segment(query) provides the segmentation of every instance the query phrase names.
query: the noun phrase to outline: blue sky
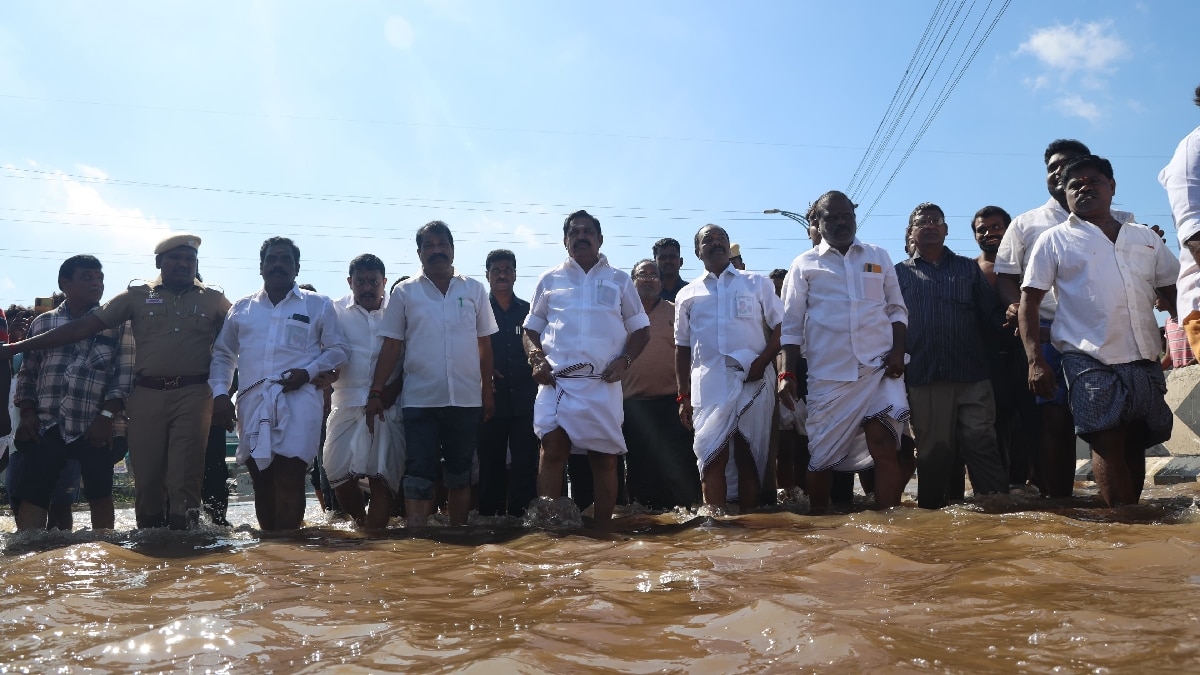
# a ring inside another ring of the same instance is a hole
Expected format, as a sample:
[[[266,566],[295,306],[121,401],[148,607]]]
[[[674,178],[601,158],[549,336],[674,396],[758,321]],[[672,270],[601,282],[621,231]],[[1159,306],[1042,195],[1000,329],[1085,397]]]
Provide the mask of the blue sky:
[[[747,2],[289,2],[5,2],[0,24],[0,304],[27,303],[54,290],[58,264],[73,253],[94,253],[105,263],[109,298],[133,279],[154,277],[152,245],[169,231],[201,235],[201,272],[235,298],[258,289],[257,248],[268,235],[291,236],[302,249],[301,278],[334,297],[346,294],[345,268],[354,255],[371,251],[386,261],[391,279],[418,272],[413,234],[428,219],[445,219],[456,234],[458,271],[480,277],[487,250],[511,247],[519,259],[518,293],[527,296],[538,273],[564,259],[560,229],[564,214],[584,206],[601,218],[609,260],[627,270],[663,235],[685,241],[685,278],[701,270],[688,245],[696,229],[711,221],[726,226],[754,271],[784,267],[809,244],[797,225],[764,209],[803,211],[819,193],[848,186],[937,3],[933,2]],[[1041,152],[1054,137],[1077,137],[1115,162],[1120,206],[1173,232],[1167,201],[1155,178],[1180,138],[1200,123],[1190,92],[1200,81],[1194,34],[1200,7],[1192,2],[1013,1],[898,176],[860,228],[860,238],[886,246],[898,261],[906,216],[918,202],[935,201],[948,213],[951,248],[974,256],[968,218],[980,207],[995,203],[1017,214],[1046,201]]]

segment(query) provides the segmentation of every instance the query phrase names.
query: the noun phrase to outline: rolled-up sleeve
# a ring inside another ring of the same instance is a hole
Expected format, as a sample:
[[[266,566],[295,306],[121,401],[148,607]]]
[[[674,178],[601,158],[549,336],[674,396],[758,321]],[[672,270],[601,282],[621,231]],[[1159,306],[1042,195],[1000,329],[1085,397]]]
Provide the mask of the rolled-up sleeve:
[[[908,313],[899,284],[895,268],[888,256],[884,253],[884,261],[882,265],[884,276],[884,296],[886,304],[885,313],[891,323],[901,323],[907,326],[908,322]]]
[[[405,313],[405,299],[401,287],[398,286],[392,290],[387,307],[379,324],[379,334],[384,337],[388,337],[402,341],[405,339],[406,318]]]
[[[481,308],[477,313],[477,337],[484,337],[492,335],[498,332],[498,327],[487,291],[482,283],[475,283],[476,293],[476,307]]]
[[[530,310],[523,324],[524,328],[540,334],[544,331],[548,324],[548,302],[546,298],[545,281],[545,274],[539,280],[536,286],[532,297]]]
[[[212,390],[214,398],[228,393],[233,380],[239,347],[238,334],[238,325],[236,314],[241,302],[232,305],[213,345],[213,352],[210,367],[209,385]]]
[[[1030,288],[1046,291],[1052,289],[1057,273],[1057,255],[1050,238],[1046,236],[1050,231],[1042,234],[1034,245],[1031,252],[1022,283],[1022,288]]]
[[[319,373],[334,370],[345,364],[348,360],[349,346],[343,332],[332,302],[326,299],[322,304],[319,322],[320,333],[319,340],[321,352],[306,368],[310,381],[315,378]]]
[[[1180,267],[1179,261],[1156,236],[1155,238],[1156,257],[1155,274],[1155,287],[1160,288],[1176,284],[1179,275]]]
[[[650,322],[643,305],[631,280],[627,276],[621,280],[622,295],[621,300],[621,308],[622,318],[626,332],[631,334],[643,328],[649,328]]]
[[[794,261],[784,281],[782,304],[783,308],[781,338],[781,345],[804,345],[804,334],[807,311],[808,284],[799,265]]]
[[[692,302],[690,294],[681,293],[682,297],[677,296],[675,311],[674,334],[674,341],[677,346],[691,347],[690,312]]]

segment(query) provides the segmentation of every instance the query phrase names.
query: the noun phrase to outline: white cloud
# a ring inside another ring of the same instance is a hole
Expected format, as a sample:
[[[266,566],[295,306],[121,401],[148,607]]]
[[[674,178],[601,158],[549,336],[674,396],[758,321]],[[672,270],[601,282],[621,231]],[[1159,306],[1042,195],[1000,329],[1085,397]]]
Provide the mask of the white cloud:
[[[1044,69],[1041,73],[1023,79],[1025,83],[1032,91],[1046,90],[1056,97],[1053,106],[1064,115],[1084,118],[1094,122],[1103,116],[1104,110],[1096,101],[1083,99],[1083,92],[1101,93],[1107,89],[1107,78],[1116,70],[1117,64],[1130,54],[1130,47],[1117,33],[1111,20],[1083,22],[1077,20],[1069,25],[1057,25],[1036,30],[1018,47],[1017,54],[1031,54]]]
[[[1055,108],[1065,115],[1084,118],[1092,122],[1099,120],[1102,115],[1100,108],[1095,104],[1085,100],[1077,95],[1072,95],[1057,99],[1055,102]]]
[[[410,22],[406,19],[400,16],[390,16],[385,23],[385,36],[389,44],[397,49],[404,50],[408,50],[412,47],[414,38],[414,31]]]
[[[102,181],[107,181],[109,177],[107,173],[98,168],[82,164],[76,164],[79,173],[89,178]]]

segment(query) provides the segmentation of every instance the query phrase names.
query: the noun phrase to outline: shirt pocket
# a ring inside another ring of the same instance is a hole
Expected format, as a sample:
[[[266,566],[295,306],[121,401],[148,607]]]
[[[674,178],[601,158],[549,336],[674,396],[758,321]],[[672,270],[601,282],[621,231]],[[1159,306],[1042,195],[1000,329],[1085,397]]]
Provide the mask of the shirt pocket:
[[[943,300],[959,305],[973,305],[972,283],[970,279],[959,277],[952,277],[945,280],[941,285],[941,296]]]
[[[758,318],[757,305],[757,300],[754,295],[747,293],[737,293],[734,298],[734,316],[739,319],[746,320],[752,320]]]
[[[604,307],[615,308],[619,306],[620,302],[620,288],[614,283],[610,281],[600,280],[596,281],[595,295],[597,304]]]
[[[863,299],[878,302],[882,302],[884,299],[883,287],[884,283],[884,275],[880,272],[862,272],[862,281]]]
[[[306,349],[310,341],[311,328],[310,324],[297,320],[291,319],[287,319],[284,326],[285,340],[288,347],[299,350]]]
[[[477,308],[474,299],[460,296],[457,300],[457,323],[465,328],[472,326],[476,323],[477,315]]]

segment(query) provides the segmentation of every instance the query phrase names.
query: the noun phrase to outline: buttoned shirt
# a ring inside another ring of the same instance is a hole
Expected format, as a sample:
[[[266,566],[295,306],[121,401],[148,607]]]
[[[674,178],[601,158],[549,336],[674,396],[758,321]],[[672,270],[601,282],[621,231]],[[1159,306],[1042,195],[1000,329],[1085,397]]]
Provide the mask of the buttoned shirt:
[[[523,344],[523,323],[530,310],[530,303],[514,296],[506,311],[489,292],[489,300],[498,329],[491,337],[494,367],[502,377],[493,380],[495,409],[494,418],[506,418],[532,415],[537,389]]]
[[[1071,214],[1051,197],[1046,203],[1039,207],[1021,214],[1013,219],[1006,231],[998,250],[994,265],[994,273],[1024,276],[1034,244],[1043,232],[1066,221]],[[1056,298],[1054,293],[1046,293],[1040,307],[1040,315],[1042,319],[1050,321],[1054,319],[1056,311]],[[1113,209],[1112,216],[1122,223],[1134,222],[1133,214]]]
[[[125,400],[132,390],[135,357],[134,340],[126,323],[101,331],[87,338],[56,348],[32,351],[25,355],[18,373],[15,401],[36,401],[41,432],[58,425],[64,441],[69,443],[85,435],[106,400]],[[65,301],[57,308],[37,316],[28,329],[29,338],[73,322]],[[92,307],[84,316],[96,310]]]
[[[390,297],[384,295],[380,309],[369,311],[355,302],[355,295],[351,294],[333,302],[333,307],[347,346],[347,361],[338,370],[338,379],[334,386],[331,401],[334,407],[357,407],[366,405],[383,340],[380,327]],[[393,382],[400,374],[400,363],[388,379],[388,383]]]
[[[1144,359],[1157,360],[1161,351],[1161,341],[1153,310],[1156,288],[1174,285],[1180,265],[1154,231],[1144,225],[1129,223],[1121,225],[1114,245],[1099,227],[1072,214],[1064,226],[1050,229],[1039,238],[1032,251],[1022,286],[1044,290],[1055,289],[1058,299],[1058,311],[1051,329],[1051,343],[1061,352],[1082,352],[1110,366]]]
[[[1181,267],[1178,283],[1178,297],[1177,302],[1181,319],[1193,310],[1200,310],[1200,267],[1184,244],[1186,240],[1200,232],[1200,126],[1180,142],[1171,161],[1160,171],[1159,180],[1167,193],[1180,243],[1179,260]]]
[[[907,310],[899,288],[893,263],[885,250],[875,245],[864,243],[855,238],[845,255],[825,242],[803,253],[794,260],[785,279],[783,294],[784,312],[781,343],[785,345],[801,345],[806,355],[810,378],[817,380],[857,381],[859,365],[879,366],[892,347],[892,323],[907,323]]]
[[[198,281],[177,294],[163,285],[160,277],[151,282],[130,287],[116,296],[96,312],[96,316],[110,329],[129,321],[137,345],[135,371],[136,376],[164,377],[202,375],[209,373],[213,344],[231,304],[223,293]]]
[[[284,372],[294,368],[306,369],[310,381],[320,373],[338,368],[347,361],[347,344],[331,300],[326,296],[304,290],[294,285],[277,304],[273,304],[264,289],[240,299],[231,308],[214,346],[209,384],[215,397],[228,392],[237,368],[239,388],[242,392],[267,380],[278,380]]]
[[[489,336],[498,330],[485,287],[480,281],[461,275],[452,276],[444,295],[424,273],[399,283],[393,290],[389,306],[384,318],[381,334],[404,342],[404,384],[400,403],[404,407],[482,407],[482,398],[479,345],[478,338]]]
[[[613,359],[620,356],[629,334],[649,326],[649,320],[628,274],[611,266],[605,255],[601,254],[597,263],[587,272],[571,258],[540,275],[531,300],[531,311],[523,326],[541,335],[541,344],[548,361],[555,369],[580,363],[591,364],[596,375],[602,372]]]
[[[622,377],[622,397],[643,399],[676,395],[677,389],[675,370],[675,344],[674,331],[676,306],[672,302],[660,299],[647,315],[649,320],[649,339],[641,354],[629,366]]]
[[[910,387],[944,381],[970,383],[988,379],[990,375],[986,352],[986,336],[998,331],[1003,318],[995,292],[979,268],[977,261],[956,254],[944,247],[941,258],[935,263],[920,257],[919,251],[913,258],[895,264],[897,278],[908,312],[908,325],[906,333],[906,351],[912,358],[906,369],[906,382]]]
[[[730,358],[748,371],[751,362],[766,349],[767,333],[782,322],[783,302],[775,295],[773,281],[761,275],[739,271],[730,264],[719,276],[707,271],[679,292],[676,305],[675,342],[677,346],[689,347],[691,352],[690,390],[692,403],[697,406],[720,404],[729,398],[732,380],[724,376]]]

